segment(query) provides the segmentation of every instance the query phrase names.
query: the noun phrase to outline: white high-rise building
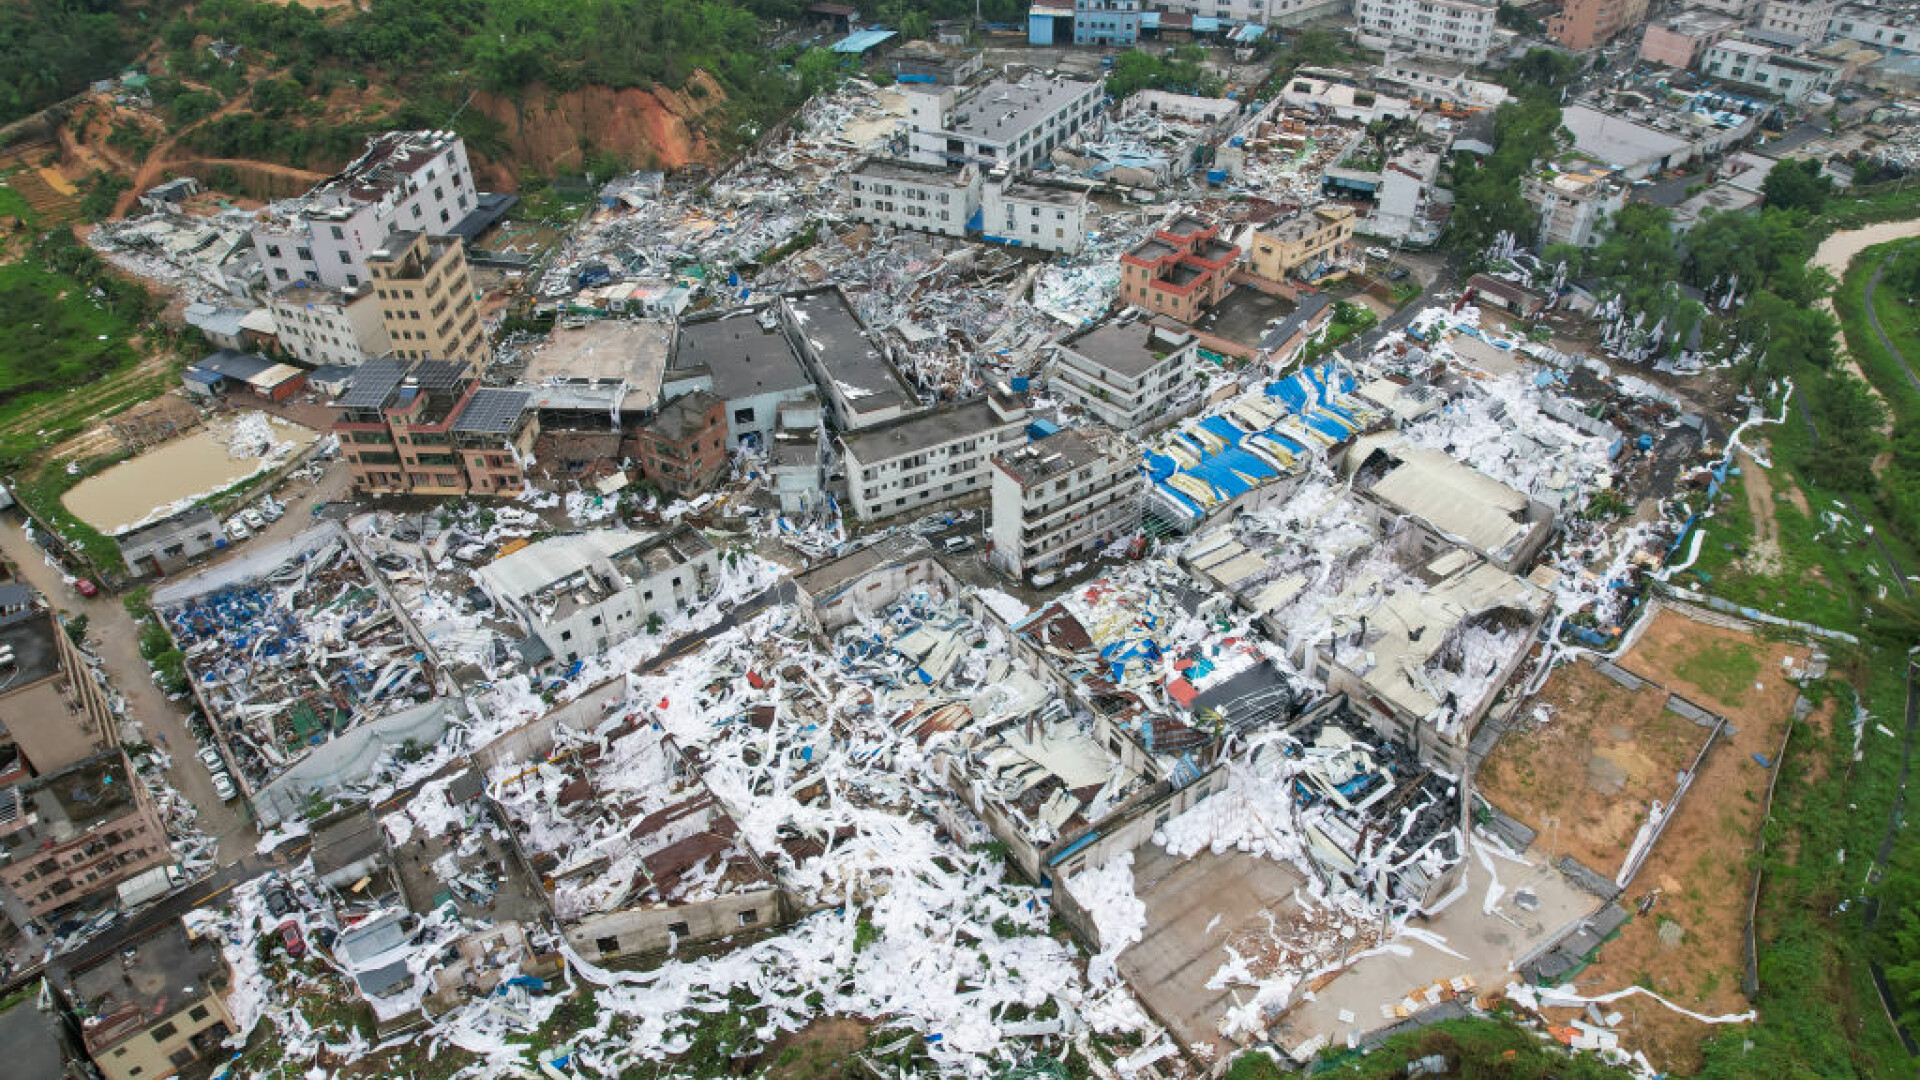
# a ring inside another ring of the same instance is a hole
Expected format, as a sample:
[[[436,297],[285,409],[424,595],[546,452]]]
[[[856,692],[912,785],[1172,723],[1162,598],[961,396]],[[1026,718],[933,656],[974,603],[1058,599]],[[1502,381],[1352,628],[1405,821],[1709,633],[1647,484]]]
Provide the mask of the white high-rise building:
[[[1367,48],[1460,61],[1470,64],[1484,63],[1492,52],[1495,34],[1495,4],[1484,0],[1355,0],[1356,37]]]

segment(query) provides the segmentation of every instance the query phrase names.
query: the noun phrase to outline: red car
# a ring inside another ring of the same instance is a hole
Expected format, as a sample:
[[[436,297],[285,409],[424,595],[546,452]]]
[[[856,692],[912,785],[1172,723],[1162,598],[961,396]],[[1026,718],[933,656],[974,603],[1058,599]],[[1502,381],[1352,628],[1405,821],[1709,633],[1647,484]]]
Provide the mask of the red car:
[[[279,933],[286,951],[290,957],[297,958],[303,956],[306,951],[306,945],[302,936],[297,922],[291,918],[280,924]]]
[[[90,580],[85,578],[81,578],[76,580],[74,588],[84,597],[91,598],[96,596],[98,592],[98,587]]]

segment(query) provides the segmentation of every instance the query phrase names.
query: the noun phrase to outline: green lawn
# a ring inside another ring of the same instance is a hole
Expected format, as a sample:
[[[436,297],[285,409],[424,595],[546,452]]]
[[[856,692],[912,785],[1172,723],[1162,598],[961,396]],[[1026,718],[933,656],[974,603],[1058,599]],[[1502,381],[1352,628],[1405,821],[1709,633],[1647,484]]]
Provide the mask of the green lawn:
[[[31,225],[33,217],[31,208],[24,196],[11,186],[0,180],[0,217],[12,217],[21,219]]]

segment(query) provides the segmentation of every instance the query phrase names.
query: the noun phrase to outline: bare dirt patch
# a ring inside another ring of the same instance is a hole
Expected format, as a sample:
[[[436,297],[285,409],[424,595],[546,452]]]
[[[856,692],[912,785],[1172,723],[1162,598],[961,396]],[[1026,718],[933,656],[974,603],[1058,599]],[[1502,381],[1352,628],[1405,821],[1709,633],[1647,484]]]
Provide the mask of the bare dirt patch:
[[[1779,536],[1779,527],[1774,512],[1774,493],[1768,471],[1759,467],[1749,455],[1742,453],[1738,458],[1755,534],[1752,546],[1746,560],[1750,571],[1758,576],[1769,577],[1777,575],[1783,567],[1783,556]]]
[[[1588,663],[1578,662],[1557,669],[1535,702],[1551,708],[1551,718],[1536,730],[1514,733],[1503,739],[1482,767],[1476,784],[1491,803],[1540,832],[1534,848],[1557,858],[1565,853],[1608,878],[1617,873],[1651,802],[1670,798],[1678,773],[1687,767],[1706,738],[1705,729],[1665,709],[1667,694],[1653,685],[1632,691],[1606,677]]]
[[[863,1074],[855,1055],[864,1048],[871,1025],[867,1022],[845,1017],[827,1016],[814,1021],[798,1031],[781,1036],[762,1054],[760,1063],[768,1080],[834,1080]]]
[[[1798,690],[1782,676],[1783,656],[1804,664],[1807,649],[1699,623],[1671,611],[1661,611],[1620,665],[1722,715],[1736,728],[1715,745],[1673,818],[1621,902],[1638,913],[1575,981],[1580,992],[1598,995],[1638,983],[1686,1008],[1709,1016],[1741,1013],[1750,1007],[1742,991],[1745,918],[1761,810],[1772,772],[1753,758],[1756,753],[1771,761],[1779,750]],[[1617,1002],[1623,1045],[1644,1052],[1657,1069],[1689,1074],[1701,1067],[1700,1045],[1713,1029],[1644,997]]]

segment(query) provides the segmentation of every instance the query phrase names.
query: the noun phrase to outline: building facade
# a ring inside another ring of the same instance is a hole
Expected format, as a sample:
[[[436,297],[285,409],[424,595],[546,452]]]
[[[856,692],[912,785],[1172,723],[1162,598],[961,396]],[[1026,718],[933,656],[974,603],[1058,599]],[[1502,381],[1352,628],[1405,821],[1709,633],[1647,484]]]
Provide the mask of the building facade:
[[[270,289],[305,280],[333,288],[353,288],[371,281],[365,256],[385,245],[395,229],[446,233],[479,204],[463,140],[446,131],[388,132],[370,139],[367,151],[338,174],[300,198],[271,206],[268,221],[253,227],[252,236]]]
[[[1104,80],[1030,74],[1017,81],[1002,78],[965,90],[947,87],[907,88],[909,159],[929,165],[974,164],[986,167],[1030,168],[1049,159],[1052,152],[1097,119],[1104,95]]]
[[[1529,176],[1522,181],[1522,196],[1540,217],[1535,241],[1542,247],[1551,244],[1569,244],[1584,247],[1596,246],[1613,214],[1624,205],[1629,186],[1616,180],[1610,171],[1596,170],[1583,173],[1559,173],[1548,176]]]
[[[1050,387],[1065,401],[1117,430],[1138,432],[1168,421],[1167,406],[1198,370],[1198,347],[1195,338],[1184,330],[1150,319],[1105,322],[1075,334],[1056,344],[1050,372]]]
[[[333,427],[350,473],[352,490],[361,495],[516,495],[525,488],[524,461],[540,431],[536,414],[528,407],[531,395],[525,390],[481,387],[466,364],[442,360],[410,362],[390,357],[363,363],[348,393],[335,403],[340,411]]]
[[[1250,242],[1247,269],[1254,275],[1275,282],[1282,282],[1302,268],[1332,261],[1352,239],[1356,214],[1350,206],[1336,204],[1318,207],[1255,231]]]
[[[982,192],[981,227],[984,240],[1069,254],[1077,253],[1083,245],[1095,207],[1086,192],[1080,189],[992,178],[987,181]]]
[[[1828,36],[1858,42],[1890,54],[1909,54],[1920,50],[1920,10],[1909,8],[1895,10],[1862,4],[1850,4],[1837,9],[1829,20],[1827,30]]]
[[[301,362],[316,367],[331,365],[353,367],[369,358],[383,355],[391,348],[381,299],[366,285],[354,290],[341,290],[297,282],[273,292],[269,301],[281,347]]]
[[[670,496],[687,497],[708,491],[727,473],[725,403],[709,392],[696,390],[676,397],[661,407],[654,417],[635,430],[630,440],[638,479],[652,483]]]
[[[108,891],[135,874],[173,862],[166,831],[145,784],[135,776],[122,750],[115,748],[0,791],[0,807],[12,812],[0,814],[0,883],[32,918],[43,919],[66,907]]]
[[[868,159],[848,175],[846,182],[854,220],[870,224],[922,231],[953,237],[965,237],[969,222],[980,205],[981,183],[978,168],[965,164],[957,170],[905,161]]]
[[[1139,40],[1140,21],[1140,0],[1074,0],[1074,43],[1078,45],[1121,46],[1132,46]]]
[[[68,969],[63,959],[53,970],[53,982],[80,1020],[82,1043],[106,1080],[164,1080],[203,1059],[224,1060],[231,1054],[220,1045],[235,1027],[225,996],[232,980],[217,939],[192,937],[177,919],[155,932],[119,943],[116,949],[88,950],[97,957]]]
[[[1829,25],[1841,7],[1837,0],[1765,0],[1755,27],[1775,35],[1795,39],[1803,43],[1817,44],[1824,41],[1828,35]]]
[[[1700,66],[1702,74],[1776,97],[1789,104],[1799,104],[1813,94],[1828,92],[1841,81],[1840,65],[1804,57],[1794,56],[1758,43],[1739,38],[1730,38],[1710,46],[1703,55]]]
[[[1548,20],[1548,36],[1557,43],[1569,49],[1583,51],[1603,45],[1621,32],[1639,25],[1646,15],[1649,0],[1567,0],[1560,11]]]
[[[537,542],[485,566],[475,574],[481,586],[503,610],[513,613],[559,662],[569,664],[602,652],[615,642],[643,631],[654,617],[667,618],[706,598],[719,571],[720,553],[702,534],[683,524],[659,535],[608,529],[558,536]]]
[[[1141,524],[1144,481],[1138,455],[1112,430],[1092,427],[1068,430],[994,456],[991,493],[991,531],[994,566],[1014,576],[1046,571],[1135,533]]]
[[[958,499],[989,493],[992,455],[1020,440],[1026,413],[1024,404],[996,389],[980,399],[924,413],[885,426],[840,436],[840,458],[845,469],[849,502],[855,514],[867,522],[892,517]]]
[[[1681,70],[1691,70],[1710,46],[1728,37],[1741,27],[1741,20],[1721,13],[1704,11],[1687,11],[1647,26],[1638,54],[1641,60]]]
[[[1242,253],[1238,247],[1218,239],[1219,225],[1185,213],[1173,217],[1146,239],[1122,256],[1121,301],[1189,324],[1225,296],[1231,287],[1231,274]]]
[[[397,231],[390,236],[386,246],[368,254],[366,262],[392,351],[402,360],[449,360],[465,362],[483,371],[491,357],[462,242],[458,237]]]
[[[1365,47],[1395,53],[1417,55],[1478,65],[1486,62],[1493,50],[1496,5],[1478,0],[1355,0],[1354,9],[1357,39]]]

